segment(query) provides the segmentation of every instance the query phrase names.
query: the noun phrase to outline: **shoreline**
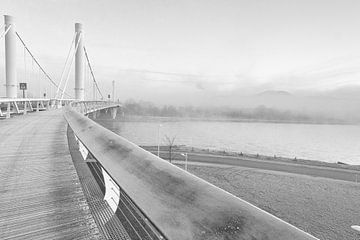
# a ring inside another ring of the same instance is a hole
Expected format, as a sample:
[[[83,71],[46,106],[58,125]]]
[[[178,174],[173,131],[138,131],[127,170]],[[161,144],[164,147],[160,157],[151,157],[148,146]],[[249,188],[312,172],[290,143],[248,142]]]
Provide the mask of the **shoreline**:
[[[311,160],[299,159],[293,159],[281,157],[275,157],[253,154],[230,152],[197,148],[181,145],[182,146],[177,145],[172,147],[172,160],[179,162],[185,160],[181,153],[188,153],[188,162],[213,164],[243,167],[290,173],[291,174],[296,174],[327,178],[352,182],[360,182],[360,165],[349,165],[341,163],[331,163]],[[160,146],[160,157],[167,160],[169,159],[169,150],[168,146]],[[157,146],[139,146],[151,152],[157,156]]]
[[[307,121],[297,120],[283,120],[259,119],[237,118],[232,119],[230,118],[204,117],[187,117],[175,116],[171,117],[167,116],[156,116],[130,115],[120,116],[116,119],[121,119],[121,121],[127,121],[136,122],[147,121],[154,122],[163,121],[167,122],[186,121],[197,121],[220,122],[226,122],[261,123],[287,124],[297,124],[320,125],[356,125],[354,126],[360,125],[360,123],[356,122],[336,121],[321,121],[311,120]],[[103,120],[108,118],[102,118]]]
[[[224,156],[240,158],[246,159],[261,160],[280,162],[289,163],[299,164],[312,166],[316,166],[336,168],[354,170],[360,171],[360,165],[353,165],[341,162],[326,162],[318,160],[314,160],[298,158],[292,158],[277,156],[273,156],[257,154],[253,154],[241,152],[227,151],[223,150],[209,149],[193,147],[185,145],[174,145],[172,149],[177,152],[182,152],[195,153],[204,154],[202,153],[218,156]],[[141,145],[139,146],[149,151],[157,151],[157,146],[153,145]],[[159,150],[168,152],[169,146],[161,145]]]

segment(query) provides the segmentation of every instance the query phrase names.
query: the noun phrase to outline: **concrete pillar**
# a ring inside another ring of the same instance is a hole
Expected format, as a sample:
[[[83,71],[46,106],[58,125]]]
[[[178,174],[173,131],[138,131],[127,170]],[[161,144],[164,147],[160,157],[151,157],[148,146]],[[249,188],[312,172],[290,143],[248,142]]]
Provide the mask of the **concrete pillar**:
[[[82,24],[78,23],[75,23],[75,32],[77,33],[76,38],[75,45],[79,42],[75,57],[75,99],[83,101],[85,96],[84,91],[84,59],[83,40],[84,36],[83,35],[82,28]],[[80,36],[79,32],[80,34],[81,32],[81,38]]]
[[[7,33],[5,37],[5,54],[6,76],[6,97],[9,98],[17,98],[17,87],[16,64],[16,43],[15,24],[14,17],[8,15],[4,15],[5,23],[5,31],[11,26],[10,30]]]
[[[117,107],[113,107],[112,109],[111,107],[111,116],[114,120],[116,118],[117,112]]]

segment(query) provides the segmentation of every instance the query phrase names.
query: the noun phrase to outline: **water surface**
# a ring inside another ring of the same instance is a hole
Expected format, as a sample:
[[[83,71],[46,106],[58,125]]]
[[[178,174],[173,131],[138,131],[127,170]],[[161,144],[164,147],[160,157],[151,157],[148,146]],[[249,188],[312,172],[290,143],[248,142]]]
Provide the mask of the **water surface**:
[[[186,145],[195,147],[240,152],[274,156],[272,155],[294,158],[294,157],[313,160],[317,160],[329,162],[335,162],[339,161],[351,164],[360,164],[360,126],[354,125],[331,125],[299,124],[236,122],[192,121],[166,121],[162,120],[156,121],[124,121],[120,119],[113,120],[107,119],[96,119],[99,123],[131,141],[139,145],[157,145],[158,139],[158,132],[160,129],[160,145],[166,145],[165,135],[171,138],[176,136],[175,145]]]

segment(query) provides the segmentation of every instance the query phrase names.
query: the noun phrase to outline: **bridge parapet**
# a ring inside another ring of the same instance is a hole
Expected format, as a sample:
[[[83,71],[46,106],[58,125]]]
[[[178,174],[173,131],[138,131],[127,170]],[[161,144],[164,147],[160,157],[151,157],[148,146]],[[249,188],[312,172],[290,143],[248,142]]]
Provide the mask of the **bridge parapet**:
[[[31,98],[0,98],[0,118],[9,118],[13,114],[25,114],[28,112],[37,111],[41,111],[46,110],[51,108],[51,102],[55,100],[51,99]]]
[[[80,101],[72,99],[57,99],[35,98],[0,98],[0,118],[9,118],[13,115],[26,114],[29,112],[37,111],[43,111],[62,107],[71,105],[76,109],[82,113],[87,115],[92,113],[96,114],[96,112],[105,109],[110,109],[111,113],[114,119],[116,116],[117,110],[120,106],[120,104],[107,101]]]
[[[99,168],[98,175],[105,186],[105,198],[116,214],[121,211],[121,196],[127,197],[146,224],[139,224],[152,239],[169,239],[173,240],[194,239],[287,239],[317,239],[301,230],[239,198],[163,160],[92,121],[68,106],[64,111],[64,116],[79,142],[85,161],[90,154]]]
[[[75,101],[71,102],[70,106],[77,111],[85,115],[88,115],[93,114],[93,117],[96,118],[98,112],[102,110],[106,110],[106,111],[110,110],[112,118],[115,118],[117,114],[117,109],[121,107],[122,106],[118,103],[107,101]]]

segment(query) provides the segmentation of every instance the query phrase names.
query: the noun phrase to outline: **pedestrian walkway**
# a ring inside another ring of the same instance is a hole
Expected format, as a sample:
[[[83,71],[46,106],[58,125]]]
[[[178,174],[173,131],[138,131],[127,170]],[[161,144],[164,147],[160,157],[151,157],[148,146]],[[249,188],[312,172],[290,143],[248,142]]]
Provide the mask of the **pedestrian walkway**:
[[[58,110],[39,112],[15,117],[10,119],[0,120],[0,239],[103,239],[90,211],[69,151],[66,134],[67,125],[62,115],[62,110]]]

